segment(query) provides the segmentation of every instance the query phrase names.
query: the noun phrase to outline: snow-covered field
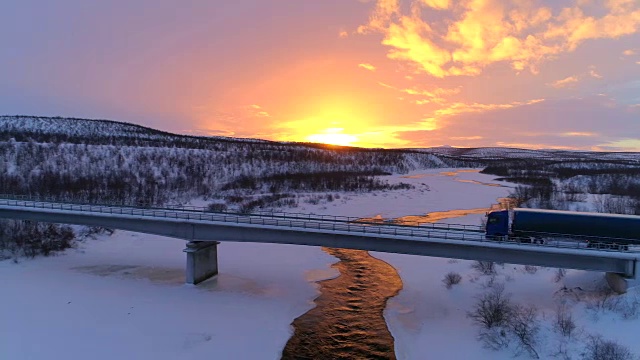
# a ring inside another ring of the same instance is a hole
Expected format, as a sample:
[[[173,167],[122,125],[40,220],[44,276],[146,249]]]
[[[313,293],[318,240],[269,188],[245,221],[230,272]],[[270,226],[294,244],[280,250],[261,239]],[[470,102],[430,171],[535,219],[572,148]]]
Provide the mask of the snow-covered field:
[[[292,332],[290,322],[313,306],[312,300],[317,294],[315,281],[337,275],[328,266],[337,260],[314,247],[261,244],[222,243],[219,247],[219,276],[197,287],[183,285],[184,242],[174,239],[117,231],[114,235],[88,239],[77,248],[55,257],[24,260],[17,264],[8,261],[0,262],[0,359],[201,359],[277,359]],[[483,348],[476,338],[477,329],[466,316],[489,277],[480,275],[470,267],[472,262],[394,254],[372,253],[397,268],[404,285],[398,296],[390,300],[385,315],[394,339],[398,359],[512,359],[512,351],[495,352]],[[493,185],[492,177],[475,172],[436,169],[388,177],[389,181],[415,184],[416,189],[357,194],[342,194],[339,199],[314,205],[302,202],[295,212],[365,217],[380,216],[387,218],[449,210],[486,208],[508,194],[509,187]],[[536,305],[542,314],[540,356],[545,360],[559,347],[559,337],[550,329],[556,305],[562,298],[555,294],[565,286],[570,292],[579,287],[586,293],[601,281],[602,274],[570,270],[558,283],[554,281],[556,269],[538,269],[535,273],[524,271],[524,266],[498,265],[495,281],[503,282],[516,303]],[[623,320],[619,314],[587,309],[582,301],[571,308],[583,335],[599,333],[640,353],[640,344],[636,341],[640,325],[639,320]],[[449,290],[443,286],[442,279],[449,270],[461,273],[463,281]],[[446,220],[451,223],[480,224],[483,213]],[[577,340],[567,345],[574,358],[579,358],[580,345]],[[637,283],[632,281],[628,297],[637,295]]]

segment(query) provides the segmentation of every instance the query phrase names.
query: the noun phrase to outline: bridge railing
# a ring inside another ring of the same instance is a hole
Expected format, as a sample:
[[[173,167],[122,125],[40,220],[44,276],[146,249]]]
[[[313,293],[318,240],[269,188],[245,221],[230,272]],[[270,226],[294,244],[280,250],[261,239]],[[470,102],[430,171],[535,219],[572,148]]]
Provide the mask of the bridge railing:
[[[107,207],[121,207],[150,210],[164,210],[185,211],[201,213],[211,213],[244,216],[253,216],[277,218],[298,219],[302,219],[311,221],[352,222],[391,226],[409,226],[413,227],[418,226],[435,230],[454,231],[462,231],[484,233],[484,229],[478,225],[470,225],[450,223],[426,222],[396,222],[392,220],[363,219],[362,217],[355,217],[328,215],[321,215],[280,211],[257,211],[249,213],[241,213],[226,211],[212,211],[204,207],[186,205],[170,204],[163,208],[144,206],[136,206],[116,204],[107,204],[65,201],[65,204],[102,206]],[[0,194],[0,200],[16,200],[53,203],[60,203],[59,199],[48,197],[41,197],[24,195]]]
[[[111,214],[161,218],[168,218],[190,220],[283,227],[329,231],[342,231],[352,233],[361,233],[367,235],[384,235],[414,237],[417,241],[429,239],[457,240],[483,242],[504,243],[504,239],[493,239],[477,232],[453,231],[426,228],[421,226],[386,226],[375,223],[368,223],[337,221],[320,221],[301,218],[273,217],[219,213],[199,212],[161,209],[149,209],[130,207],[118,207],[101,205],[60,203],[35,201],[0,199],[0,205],[22,207],[107,214]],[[549,247],[582,249],[589,250],[621,251],[624,249],[608,246],[611,242],[605,243],[601,246],[587,248],[585,243],[577,242],[562,242],[562,241],[531,244],[528,237],[522,238],[511,238],[509,243]]]

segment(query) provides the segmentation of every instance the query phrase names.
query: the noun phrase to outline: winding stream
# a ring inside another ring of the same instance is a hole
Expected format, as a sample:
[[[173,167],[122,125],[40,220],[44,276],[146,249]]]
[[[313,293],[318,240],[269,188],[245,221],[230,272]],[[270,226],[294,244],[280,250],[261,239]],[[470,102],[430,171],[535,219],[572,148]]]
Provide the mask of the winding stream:
[[[367,251],[329,248],[322,249],[341,260],[331,266],[341,272],[336,278],[319,282],[321,295],[315,299],[316,307],[294,320],[293,324],[295,332],[286,345],[281,359],[395,359],[394,341],[388,329],[383,314],[388,299],[396,295],[402,288],[401,278],[393,267],[385,262],[371,256]]]
[[[294,333],[287,343],[282,354],[282,360],[305,359],[395,359],[394,339],[389,330],[383,315],[387,301],[402,289],[403,283],[395,268],[385,262],[370,255],[367,251],[330,248],[322,248],[326,252],[340,260],[331,266],[341,272],[338,277],[318,282],[321,295],[314,300],[316,306],[293,321]],[[485,213],[487,208],[464,210],[454,210],[430,213],[418,216],[406,216],[390,220],[394,223],[415,225],[421,223],[436,222],[446,219]],[[377,222],[386,220],[379,215],[365,220]],[[508,205],[506,199],[497,199],[502,206]],[[488,186],[497,186],[494,184],[476,182]],[[454,176],[456,173],[446,173],[445,176]]]

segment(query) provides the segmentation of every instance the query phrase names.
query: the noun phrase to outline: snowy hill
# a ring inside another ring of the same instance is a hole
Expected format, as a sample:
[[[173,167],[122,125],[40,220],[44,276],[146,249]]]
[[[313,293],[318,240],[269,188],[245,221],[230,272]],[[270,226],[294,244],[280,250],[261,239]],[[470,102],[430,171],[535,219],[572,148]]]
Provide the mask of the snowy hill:
[[[99,144],[197,148],[220,149],[231,143],[242,144],[253,144],[253,149],[257,150],[256,146],[262,149],[303,149],[307,150],[314,149],[334,151],[337,149],[320,144],[279,142],[263,140],[226,137],[205,137],[174,134],[142,126],[119,121],[53,117],[21,116],[0,116],[0,141],[13,138],[18,141],[33,140],[37,142]],[[439,159],[444,159],[479,162],[488,162],[504,159],[535,159],[557,161],[573,160],[600,161],[622,161],[640,164],[640,153],[628,152],[596,152],[584,151],[540,150],[500,147],[462,148],[443,146],[428,148],[383,150],[379,149],[364,149],[352,147],[341,148],[342,151],[383,153],[422,154],[426,153],[434,155]],[[409,159],[416,156],[409,154]],[[441,166],[452,165],[448,163]]]
[[[640,153],[634,152],[603,152],[581,151],[557,150],[536,150],[515,148],[501,147],[467,148],[441,147],[433,147],[420,150],[434,154],[457,157],[461,159],[488,160],[511,159],[529,159],[552,160],[558,161],[569,160],[602,161],[628,161],[640,163]]]
[[[216,142],[250,142],[269,143],[265,140],[245,139],[226,137],[203,137],[179,135],[124,122],[105,120],[97,120],[73,118],[22,116],[0,116],[0,139],[14,138],[18,140],[32,139],[39,142],[103,143],[112,144],[126,142],[139,144],[144,143],[148,144],[163,145],[171,144],[173,146],[199,147]]]

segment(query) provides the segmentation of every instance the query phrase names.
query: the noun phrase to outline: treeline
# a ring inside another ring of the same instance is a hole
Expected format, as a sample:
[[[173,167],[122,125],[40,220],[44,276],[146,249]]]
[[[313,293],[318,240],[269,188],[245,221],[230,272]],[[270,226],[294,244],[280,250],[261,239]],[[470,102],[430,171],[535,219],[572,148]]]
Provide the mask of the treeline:
[[[635,214],[640,215],[640,166],[637,161],[603,161],[595,160],[573,161],[531,160],[529,161],[507,161],[497,164],[491,164],[481,171],[482,173],[498,175],[499,179],[522,184],[516,187],[511,195],[523,206],[553,209],[566,209],[577,203],[585,203],[584,209],[605,212]]]
[[[261,178],[252,176],[243,175],[224,185],[221,190],[233,190],[238,189],[255,191],[260,190],[272,193],[278,193],[282,191],[317,191],[321,192],[334,191],[350,191],[357,192],[383,190],[409,189],[413,187],[407,183],[391,184],[379,178],[380,175],[389,175],[391,174],[380,170],[362,172],[346,171],[307,173],[285,173],[267,176]]]
[[[28,221],[18,221],[0,220],[0,259],[4,258],[33,257],[40,255],[47,256],[54,252],[64,250],[72,246],[75,235],[72,229],[68,226],[40,223]]]

